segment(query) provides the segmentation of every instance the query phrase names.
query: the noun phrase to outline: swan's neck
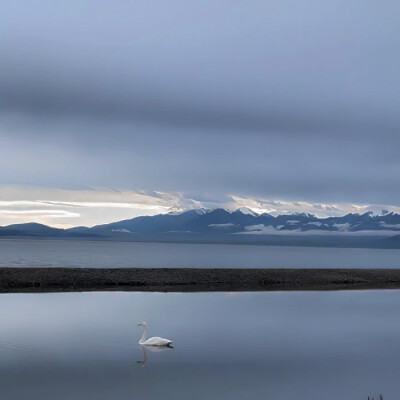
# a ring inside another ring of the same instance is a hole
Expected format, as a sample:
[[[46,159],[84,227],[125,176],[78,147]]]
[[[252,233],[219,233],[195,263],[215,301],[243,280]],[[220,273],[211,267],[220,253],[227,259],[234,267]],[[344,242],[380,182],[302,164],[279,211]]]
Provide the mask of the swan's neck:
[[[139,344],[145,342],[146,340],[147,335],[146,328],[147,327],[144,327],[144,331],[142,336],[139,342]]]

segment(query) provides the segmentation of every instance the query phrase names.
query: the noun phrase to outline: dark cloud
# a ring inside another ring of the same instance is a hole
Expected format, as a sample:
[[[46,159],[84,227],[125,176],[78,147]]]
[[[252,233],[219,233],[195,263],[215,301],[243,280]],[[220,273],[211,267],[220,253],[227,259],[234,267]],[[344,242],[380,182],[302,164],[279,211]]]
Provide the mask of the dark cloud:
[[[400,29],[398,25],[399,2],[341,1],[330,3],[308,0],[302,2],[252,1],[244,3],[221,0],[217,2],[206,1],[90,2],[70,1],[66,4],[43,0],[39,2],[4,2],[0,19],[0,73],[1,183],[36,184],[58,187],[111,187],[117,189],[182,191],[194,198],[213,199],[225,198],[228,193],[316,201],[349,201],[400,204],[400,162],[398,155],[400,120],[398,109],[400,102]]]

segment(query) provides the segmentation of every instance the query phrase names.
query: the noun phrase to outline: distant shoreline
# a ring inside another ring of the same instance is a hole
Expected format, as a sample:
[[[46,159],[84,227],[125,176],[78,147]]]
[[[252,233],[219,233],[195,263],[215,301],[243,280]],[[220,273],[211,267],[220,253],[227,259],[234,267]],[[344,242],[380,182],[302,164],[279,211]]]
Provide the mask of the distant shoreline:
[[[375,236],[377,235],[359,235],[355,234],[351,236],[331,235],[289,235],[230,235],[214,236],[190,235],[188,236],[176,234],[153,235],[140,235],[128,238],[128,237],[83,236],[79,237],[75,236],[68,237],[34,236],[29,235],[17,236],[10,236],[2,235],[0,231],[0,241],[12,241],[19,242],[30,241],[75,242],[98,243],[146,243],[183,244],[231,245],[283,247],[343,248],[366,249],[391,250],[400,250],[400,235],[391,236],[387,235]]]
[[[400,289],[400,269],[204,269],[182,268],[49,268],[0,268],[0,293],[35,293],[58,292],[105,291],[172,292],[202,292],[219,291],[223,292],[266,291],[311,291],[393,289]]]

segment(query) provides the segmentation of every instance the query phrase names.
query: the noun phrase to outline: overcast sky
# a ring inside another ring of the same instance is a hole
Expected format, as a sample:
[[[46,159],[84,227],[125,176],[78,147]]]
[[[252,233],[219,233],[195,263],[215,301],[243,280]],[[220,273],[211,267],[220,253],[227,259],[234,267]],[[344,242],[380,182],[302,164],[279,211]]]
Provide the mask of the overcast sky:
[[[343,213],[356,207],[400,207],[400,5],[399,1],[339,0],[332,2],[318,0],[284,1],[185,0],[109,1],[2,0],[0,17],[0,224],[35,220],[57,226],[90,225],[143,214],[167,212],[170,207],[183,208],[245,205],[273,212],[318,209],[320,214]]]

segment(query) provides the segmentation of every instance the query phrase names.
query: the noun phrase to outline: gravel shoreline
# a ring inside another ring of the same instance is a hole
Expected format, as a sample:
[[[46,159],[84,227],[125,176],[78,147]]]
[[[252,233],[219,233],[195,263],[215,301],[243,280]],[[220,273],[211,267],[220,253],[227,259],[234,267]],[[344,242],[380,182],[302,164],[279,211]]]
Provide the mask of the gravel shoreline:
[[[179,292],[226,291],[274,291],[297,290],[350,290],[373,289],[400,289],[400,269],[203,269],[181,268],[127,268],[122,269],[114,268],[103,269],[87,268],[35,268],[0,268],[0,293],[38,292],[111,291],[146,291]]]

